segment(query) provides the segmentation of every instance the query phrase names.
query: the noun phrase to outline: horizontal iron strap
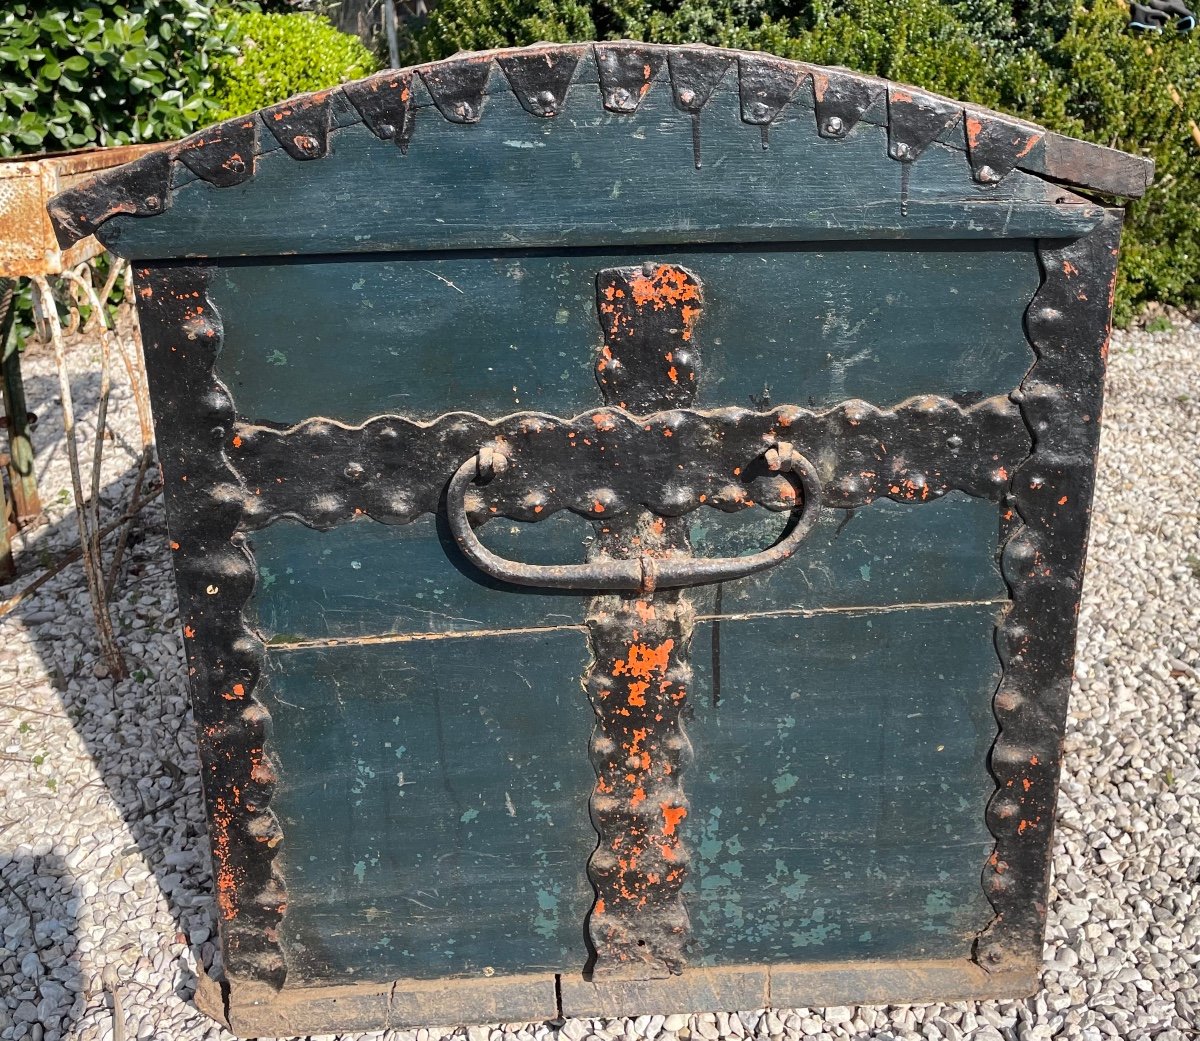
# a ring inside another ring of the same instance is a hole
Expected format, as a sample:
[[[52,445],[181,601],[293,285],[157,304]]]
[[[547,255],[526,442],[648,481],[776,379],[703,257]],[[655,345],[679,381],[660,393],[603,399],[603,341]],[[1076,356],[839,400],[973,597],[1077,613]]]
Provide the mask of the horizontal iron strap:
[[[449,413],[427,424],[387,415],[353,427],[318,417],[284,430],[238,422],[227,444],[227,458],[242,483],[218,491],[244,507],[243,528],[254,530],[287,516],[322,530],[364,515],[389,523],[405,523],[440,509],[446,485],[458,467],[487,443],[503,443],[510,465],[485,487],[469,489],[466,509],[474,521],[497,517],[536,522],[564,509],[603,520],[641,507],[666,516],[678,516],[704,506],[732,512],[756,505],[790,511],[796,499],[790,481],[769,471],[759,457],[771,446],[785,440],[814,464],[825,506],[853,509],[882,497],[913,503],[929,502],[953,490],[996,500],[1003,494],[1012,470],[1031,451],[1031,438],[1015,404],[1003,395],[966,407],[942,397],[915,397],[887,410],[854,399],[822,412],[785,405],[763,413],[734,408],[703,411],[679,409],[638,417],[616,408],[601,408],[569,420],[529,412],[491,421],[466,413]]]
[[[509,560],[490,551],[477,538],[467,515],[465,497],[475,476],[494,478],[497,470],[485,475],[484,453],[467,460],[456,471],[447,490],[447,518],[452,533],[462,553],[489,576],[513,584],[549,588],[585,591],[638,591],[647,596],[657,589],[690,587],[736,579],[768,569],[789,559],[816,525],[820,515],[820,481],[809,460],[788,451],[786,464],[778,463],[779,449],[775,449],[775,470],[791,472],[798,480],[802,489],[799,495],[793,490],[792,499],[801,502],[786,532],[774,545],[759,552],[741,557],[701,558],[644,553],[633,559],[604,558],[571,565],[539,565]]]

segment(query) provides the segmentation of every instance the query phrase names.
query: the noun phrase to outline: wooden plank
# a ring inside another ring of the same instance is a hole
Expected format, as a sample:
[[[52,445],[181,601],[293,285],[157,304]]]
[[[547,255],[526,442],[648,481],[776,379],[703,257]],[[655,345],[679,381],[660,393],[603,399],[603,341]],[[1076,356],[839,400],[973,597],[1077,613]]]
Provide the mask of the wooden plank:
[[[1073,188],[1131,199],[1141,198],[1153,182],[1155,167],[1153,159],[1053,133],[1047,133],[1043,141],[1019,164],[1020,168],[1042,175]]]
[[[313,1033],[326,1034],[421,1027],[434,1023],[454,1024],[549,1020],[558,1016],[555,976],[549,974],[529,974],[517,976],[439,981],[398,980],[381,984],[287,988],[278,993],[234,980],[224,994],[206,978],[197,992],[197,1006],[243,1038],[280,1037]]]
[[[582,868],[595,840],[586,809],[593,774],[584,754],[592,716],[576,684],[586,662],[582,636],[561,633],[451,640],[270,655],[264,695],[275,726],[271,747],[282,781],[273,803],[289,842],[282,856],[290,892],[283,932],[295,983],[568,969],[586,960],[578,927],[592,896]],[[702,965],[881,957],[928,957],[969,943],[990,915],[977,878],[993,842],[981,815],[994,784],[984,765],[995,727],[989,708],[1000,666],[990,643],[997,608],[984,606],[796,619],[785,617],[723,623],[719,690],[713,683],[710,623],[699,624],[692,640],[695,674],[688,731],[699,765],[683,782],[691,804],[684,835],[694,854],[688,900]]]
[[[330,156],[300,163],[279,149],[260,156],[253,179],[222,189],[196,180],[175,191],[171,208],[147,220],[120,214],[101,226],[100,237],[113,252],[134,258],[497,248],[582,246],[644,243],[785,241],[883,237],[972,239],[1075,236],[1095,225],[1100,208],[1019,170],[992,187],[976,184],[960,149],[934,143],[911,165],[887,157],[887,128],[863,122],[841,141],[818,136],[810,108],[791,103],[771,128],[770,148],[763,150],[760,128],[742,121],[736,82],[720,85],[700,116],[702,165],[693,162],[692,118],[677,108],[667,90],[652,91],[632,116],[603,111],[594,85],[572,86],[563,111],[553,119],[532,118],[508,90],[489,96],[485,116],[479,123],[451,123],[429,108],[417,113],[419,129],[406,153],[357,124],[332,131]],[[297,220],[279,220],[279,199],[286,199]]]
[[[991,640],[999,611],[994,605],[799,619],[779,617],[722,623],[719,654],[709,622],[698,625],[692,639],[693,684],[688,732],[697,764],[682,779],[691,806],[685,835],[693,860],[685,891],[700,965],[969,956],[974,936],[992,917],[978,878],[994,842],[984,823],[984,809],[995,788],[985,761],[996,730],[990,706],[1001,668]]]
[[[490,580],[466,561],[431,516],[405,526],[390,526],[364,520],[323,533],[287,520],[247,536],[261,575],[246,615],[266,640],[284,643],[581,625],[584,600],[579,595],[503,585]],[[914,506],[884,500],[858,512],[828,511],[796,557],[779,568],[720,587],[702,587],[688,593],[698,613],[729,615],[791,609],[810,610],[1003,599],[1008,593],[994,561],[999,523],[996,504],[955,493],[935,502]],[[534,524],[493,520],[480,530],[487,547],[512,559],[541,564],[582,562],[594,540],[591,523],[565,512]],[[697,553],[708,556],[743,555],[774,543],[786,522],[785,515],[753,510],[731,515],[704,508],[690,515],[692,541]]]
[[[771,972],[771,1005],[781,1008],[844,1005],[896,1005],[985,1000],[1000,997],[1011,999],[1035,994],[1040,984],[1040,959],[1031,959],[1029,964],[1010,971],[987,972],[971,961],[942,959],[929,961],[852,962],[839,965],[774,966]]]
[[[682,974],[668,979],[609,982],[594,982],[578,974],[564,973],[560,981],[562,1016],[569,1017],[609,1018],[631,1015],[687,1013],[702,1011],[735,1011],[761,1008],[770,1004],[769,966],[741,966],[716,970],[698,968],[685,970]]]
[[[555,970],[587,960],[580,925],[593,897],[583,868],[596,842],[586,807],[595,776],[585,750],[594,719],[578,680],[587,662],[586,640],[579,632],[564,632],[269,655],[259,696],[272,714],[270,753],[281,781],[271,802],[286,838],[279,857],[288,885],[288,909],[280,930],[289,965],[289,986],[400,978],[429,979]]]
[[[1018,972],[988,973],[966,960],[941,959],[928,961],[870,961],[835,964],[748,966],[713,969],[685,969],[681,975],[666,980],[600,985],[580,977],[564,974],[560,982],[563,1017],[610,1017],[644,1015],[649,1008],[660,1014],[687,1014],[700,1011],[732,1011],[770,1007],[778,1009],[974,1000],[1034,993],[1039,982],[1037,965]]]
[[[422,984],[403,980],[387,984],[288,990],[277,996],[241,1001],[242,988],[235,983],[231,989],[228,1012],[215,984],[203,985],[197,994],[197,1006],[244,1037],[284,1036],[311,1031],[330,1034],[375,1029],[385,1023],[392,1029],[418,1028],[433,1023],[490,1024],[572,1018],[610,1018],[648,1014],[683,1014],[754,1009],[924,1003],[935,1000],[968,1001],[1036,992],[1039,966],[989,974],[967,960],[940,960],[730,967],[719,969],[689,969],[667,980],[597,984],[578,974],[564,973],[556,980],[562,1004],[555,1001],[556,977],[535,975],[477,980],[458,979]]]
[[[351,425],[388,411],[424,421],[463,408],[492,419],[525,410],[571,417],[603,403],[593,370],[601,342],[594,284],[598,270],[647,260],[677,264],[693,272],[704,284],[704,312],[696,333],[701,351],[696,407],[790,403],[822,408],[856,396],[885,408],[916,394],[940,394],[970,401],[1013,389],[1034,360],[1023,329],[1023,314],[1041,279],[1031,244],[839,245],[805,247],[577,253],[528,253],[256,262],[225,265],[213,276],[209,299],[224,319],[224,344],[216,369],[244,419],[287,425],[319,414]]]

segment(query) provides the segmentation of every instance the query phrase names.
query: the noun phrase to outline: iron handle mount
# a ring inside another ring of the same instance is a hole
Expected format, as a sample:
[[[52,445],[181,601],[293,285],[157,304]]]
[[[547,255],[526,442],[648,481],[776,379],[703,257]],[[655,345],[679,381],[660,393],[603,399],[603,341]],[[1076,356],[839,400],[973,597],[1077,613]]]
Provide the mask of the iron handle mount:
[[[632,591],[648,594],[657,589],[690,587],[736,579],[766,570],[790,558],[815,526],[821,512],[821,483],[813,464],[785,441],[768,450],[765,457],[769,470],[793,475],[800,483],[802,494],[800,507],[794,511],[790,527],[777,543],[759,552],[745,556],[714,558],[640,556],[629,559],[609,559],[564,565],[538,565],[509,560],[491,551],[480,542],[467,515],[466,496],[470,484],[477,476],[486,478],[507,465],[507,458],[491,444],[483,447],[478,453],[465,461],[454,474],[447,488],[447,514],[449,527],[461,552],[484,573],[506,583],[552,589],[607,592]]]

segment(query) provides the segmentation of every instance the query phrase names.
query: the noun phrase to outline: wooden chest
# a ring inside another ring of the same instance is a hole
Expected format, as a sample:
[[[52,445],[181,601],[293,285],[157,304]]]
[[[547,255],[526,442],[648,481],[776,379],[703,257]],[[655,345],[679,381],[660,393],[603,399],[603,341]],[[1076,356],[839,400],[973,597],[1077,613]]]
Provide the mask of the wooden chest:
[[[89,232],[134,263],[200,741],[227,976],[211,1006],[243,1034],[297,1034],[422,1024],[1020,995],[1037,987],[1057,778],[1085,548],[1121,213],[1086,194],[1138,196],[1151,175],[1146,162],[885,81],[729,50],[599,44],[482,53],[381,75],[228,122],[58,197],[50,206],[64,247]]]

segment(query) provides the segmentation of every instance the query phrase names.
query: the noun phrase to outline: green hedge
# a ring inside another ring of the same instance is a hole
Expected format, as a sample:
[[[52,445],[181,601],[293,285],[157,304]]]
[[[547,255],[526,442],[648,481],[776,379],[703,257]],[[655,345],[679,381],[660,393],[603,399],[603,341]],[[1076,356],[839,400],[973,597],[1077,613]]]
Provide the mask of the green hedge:
[[[1152,300],[1192,310],[1200,304],[1200,151],[1191,122],[1200,120],[1200,34],[1140,36],[1126,30],[1127,10],[1120,0],[1096,0],[1089,6],[1062,0],[820,0],[808,4],[775,0],[599,0],[441,0],[431,16],[407,40],[412,60],[438,59],[460,50],[551,41],[625,38],[664,43],[698,42],[757,49],[825,65],[842,65],[1023,116],[1055,130],[1133,152],[1154,156],[1157,182],[1145,198],[1130,207],[1116,306],[1118,323],[1126,323],[1141,305]]]
[[[38,1],[9,3],[0,12],[0,156],[176,138],[209,121],[216,105],[210,100],[212,59],[231,50],[235,32],[230,15],[217,7],[218,0],[174,0],[170,3],[91,0],[79,5]]]
[[[379,67],[378,61],[357,38],[339,31],[319,15],[304,13],[283,14],[249,12],[236,15],[234,19],[237,41],[234,52],[222,55],[215,63],[215,120],[245,114],[298,93],[319,90],[370,74]]]
[[[86,0],[81,6],[57,2],[16,2],[0,11],[0,156],[178,138],[220,119],[249,112],[301,92],[320,89],[370,73],[378,67],[377,59],[353,36],[341,33],[317,14],[263,14],[255,3],[226,0]]]

